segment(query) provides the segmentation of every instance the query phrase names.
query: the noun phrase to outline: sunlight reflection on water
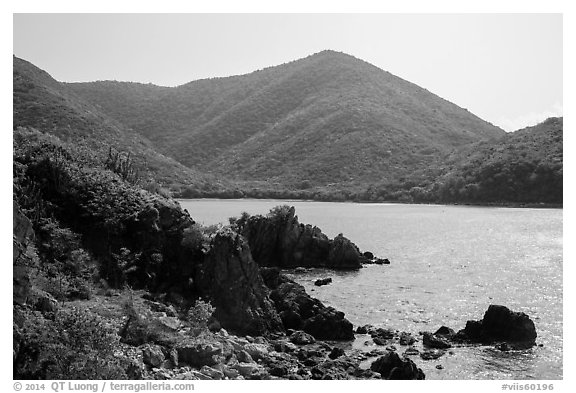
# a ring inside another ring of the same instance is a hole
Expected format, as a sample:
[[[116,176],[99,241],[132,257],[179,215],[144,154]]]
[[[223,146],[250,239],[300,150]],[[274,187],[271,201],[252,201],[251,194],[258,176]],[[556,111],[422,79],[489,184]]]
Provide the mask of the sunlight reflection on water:
[[[338,272],[316,269],[291,276],[306,287],[310,294],[346,313],[347,318],[355,325],[370,324],[408,331],[416,334],[420,331],[433,331],[444,324],[456,330],[463,328],[467,319],[481,319],[489,304],[503,304],[516,311],[526,312],[535,321],[541,346],[528,351],[504,353],[487,347],[462,347],[434,362],[413,358],[430,379],[562,379],[562,209],[489,208],[481,207],[305,202],[299,201],[223,200],[184,200],[180,203],[198,221],[206,224],[227,223],[227,218],[245,211],[254,214],[263,214],[276,205],[287,203],[294,206],[301,222],[318,225],[330,238],[342,232],[362,249],[392,260],[391,265],[369,266],[357,272]],[[314,279],[330,276],[333,284],[321,287],[313,286]],[[435,364],[442,364],[445,369],[437,370]]]

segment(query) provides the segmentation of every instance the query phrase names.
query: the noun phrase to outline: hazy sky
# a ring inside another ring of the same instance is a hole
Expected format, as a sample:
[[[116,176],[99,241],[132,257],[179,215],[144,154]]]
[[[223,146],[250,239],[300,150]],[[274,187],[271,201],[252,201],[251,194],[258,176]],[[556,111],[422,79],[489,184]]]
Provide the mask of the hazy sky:
[[[444,98],[509,131],[535,124],[547,117],[562,115],[563,106],[562,47],[562,14],[305,14],[14,14],[14,54],[33,63],[61,81],[122,80],[172,86],[207,77],[236,75],[301,58],[325,49],[331,49],[348,53],[423,87]]]

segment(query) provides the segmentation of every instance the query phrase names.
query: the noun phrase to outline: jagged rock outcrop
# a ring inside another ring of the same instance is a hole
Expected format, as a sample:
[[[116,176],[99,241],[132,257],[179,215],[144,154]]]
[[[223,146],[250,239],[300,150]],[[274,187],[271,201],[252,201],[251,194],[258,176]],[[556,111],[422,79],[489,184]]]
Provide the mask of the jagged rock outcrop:
[[[243,237],[231,231],[223,231],[215,235],[211,247],[197,277],[201,292],[210,298],[212,304],[216,309],[213,315],[225,329],[241,334],[260,335],[272,331],[279,331],[283,329],[282,323],[269,296],[269,291],[265,285],[256,264],[252,258],[248,244]]]
[[[335,340],[349,340],[354,338],[353,327],[342,312],[338,311],[331,307],[327,307],[318,300],[309,296],[302,285],[296,283],[280,273],[277,268],[261,268],[262,276],[266,285],[271,289],[270,295],[286,329],[302,330],[318,339]]]
[[[502,305],[490,305],[482,320],[476,321],[471,320],[467,322],[465,329],[459,331],[454,337],[454,341],[467,342],[474,342],[486,344],[491,344],[504,341],[516,348],[524,348],[533,346],[537,337],[535,326],[533,322],[528,315],[522,312],[514,312]]]
[[[268,216],[253,216],[248,218],[240,232],[248,239],[254,260],[261,266],[288,268],[297,267],[325,267],[337,269],[360,269],[365,258],[360,252],[356,245],[342,235],[338,235],[335,239],[331,240],[317,227],[299,223],[294,207],[281,206],[272,211]]]

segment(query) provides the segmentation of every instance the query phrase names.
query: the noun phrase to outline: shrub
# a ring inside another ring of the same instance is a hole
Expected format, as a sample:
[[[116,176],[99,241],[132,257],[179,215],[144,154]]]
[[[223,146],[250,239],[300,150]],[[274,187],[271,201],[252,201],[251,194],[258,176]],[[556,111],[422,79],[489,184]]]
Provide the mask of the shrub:
[[[155,343],[167,346],[172,346],[181,339],[180,333],[174,329],[174,327],[164,320],[165,314],[161,312],[154,312],[144,303],[140,297],[134,297],[130,289],[128,298],[124,304],[124,313],[126,320],[123,326],[120,330],[119,335],[122,342],[130,345],[137,346],[147,343]]]
[[[204,226],[197,223],[183,230],[182,246],[192,250],[199,250],[203,248],[206,249],[208,248],[212,237],[221,227],[221,225],[216,225]]]
[[[90,254],[82,248],[79,235],[67,228],[63,227],[54,219],[41,219],[37,225],[38,229],[37,234],[41,237],[40,252],[42,257],[41,270],[39,274],[39,282],[45,281],[40,287],[60,300],[65,299],[87,299],[91,297],[90,282],[96,278],[97,272],[96,263]]]
[[[237,232],[241,232],[250,218],[252,216],[247,212],[242,212],[240,217],[230,217],[229,220],[230,225],[233,230]]]
[[[139,180],[139,173],[136,168],[130,152],[126,152],[118,151],[109,146],[108,156],[104,165],[105,168],[117,174],[124,180],[134,184],[137,184]]]
[[[192,325],[192,328],[199,329],[208,329],[208,322],[213,313],[215,309],[210,303],[202,300],[197,300],[194,305],[188,310],[187,317],[188,322]]]
[[[285,220],[291,213],[292,207],[288,205],[280,205],[271,209],[269,213],[267,215],[268,218],[273,220],[274,221],[279,221],[281,222]]]
[[[14,367],[14,377],[19,379],[24,378],[57,379],[127,379],[125,368],[129,360],[118,352],[119,338],[114,328],[109,325],[97,315],[85,309],[71,308],[57,311],[54,321],[46,320],[38,312],[31,312],[26,315],[21,328],[15,327],[15,337],[18,349]]]

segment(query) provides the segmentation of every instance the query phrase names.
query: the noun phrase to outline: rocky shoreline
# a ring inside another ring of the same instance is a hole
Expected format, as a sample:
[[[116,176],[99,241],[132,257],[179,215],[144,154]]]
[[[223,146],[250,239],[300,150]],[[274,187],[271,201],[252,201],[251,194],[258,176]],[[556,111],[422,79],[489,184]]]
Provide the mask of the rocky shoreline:
[[[13,333],[14,379],[141,379],[425,379],[418,363],[449,354],[452,347],[474,344],[493,345],[504,351],[534,346],[537,332],[527,315],[513,312],[502,306],[490,306],[482,321],[469,321],[459,333],[444,327],[435,332],[405,332],[370,326],[354,327],[343,313],[308,295],[304,287],[282,274],[281,269],[327,268],[337,270],[356,270],[367,264],[389,265],[390,261],[361,250],[341,234],[330,240],[318,227],[300,223],[293,207],[279,206],[265,216],[243,215],[230,221],[230,226],[213,230],[199,226],[175,201],[141,189],[110,172],[87,167],[71,150],[39,137],[41,144],[28,143],[16,148],[13,217],[14,316]],[[368,351],[352,349],[344,344],[363,336],[376,345]],[[328,278],[319,284],[330,284]]]

